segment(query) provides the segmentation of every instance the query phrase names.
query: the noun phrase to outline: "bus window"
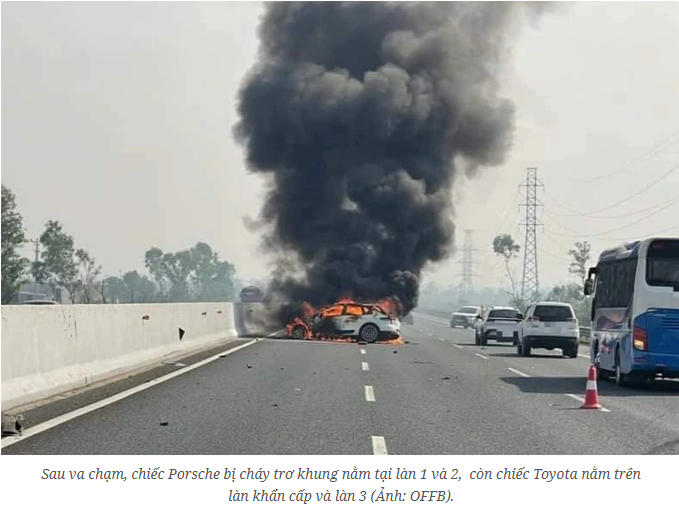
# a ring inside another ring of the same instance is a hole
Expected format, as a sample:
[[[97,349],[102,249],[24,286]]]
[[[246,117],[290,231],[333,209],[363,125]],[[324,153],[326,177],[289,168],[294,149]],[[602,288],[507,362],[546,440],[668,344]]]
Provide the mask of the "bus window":
[[[679,285],[679,240],[656,240],[650,244],[647,255],[646,282],[652,286],[674,286]]]
[[[625,308],[629,306],[633,296],[637,261],[635,258],[603,263],[598,266],[598,271],[596,285],[596,304],[597,308]]]

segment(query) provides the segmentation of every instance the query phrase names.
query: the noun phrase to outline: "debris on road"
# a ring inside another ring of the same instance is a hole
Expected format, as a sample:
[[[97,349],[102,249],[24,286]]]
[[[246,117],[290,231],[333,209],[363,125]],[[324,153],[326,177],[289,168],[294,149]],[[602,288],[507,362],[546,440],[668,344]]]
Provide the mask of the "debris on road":
[[[20,421],[22,418],[21,414],[17,416],[9,414],[2,414],[1,419],[1,432],[2,436],[12,436],[21,435],[22,431],[22,427]]]
[[[252,368],[252,365],[248,364],[247,363],[247,368],[250,369]]]
[[[162,421],[158,424],[161,426],[167,426],[170,424],[166,421]]]

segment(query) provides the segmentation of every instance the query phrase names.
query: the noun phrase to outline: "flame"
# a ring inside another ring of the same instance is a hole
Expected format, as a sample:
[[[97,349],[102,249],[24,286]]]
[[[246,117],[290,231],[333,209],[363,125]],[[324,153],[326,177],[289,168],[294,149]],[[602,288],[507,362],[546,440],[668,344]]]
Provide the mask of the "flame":
[[[286,329],[287,335],[291,337],[293,332],[294,328],[301,325],[304,329],[304,339],[312,339],[311,329],[307,323],[298,317],[295,317],[292,322],[286,325]]]
[[[393,316],[401,313],[402,307],[396,299],[389,297],[383,298],[377,301],[376,305],[383,309],[386,313]]]
[[[353,303],[362,304],[373,304],[392,316],[400,313],[401,307],[400,303],[396,299],[388,297],[380,300],[375,303],[359,303],[348,296],[340,298],[337,302],[317,310],[309,302],[304,302],[301,306],[300,312],[301,316],[295,317],[286,327],[287,335],[291,338],[295,328],[299,326],[303,326],[304,332],[303,339],[307,340],[322,341],[341,343],[356,343],[353,337],[316,333],[314,333],[309,323],[310,319],[319,314],[324,315],[327,310],[338,304],[349,304]],[[402,336],[390,340],[380,341],[379,344],[400,345],[405,343]]]

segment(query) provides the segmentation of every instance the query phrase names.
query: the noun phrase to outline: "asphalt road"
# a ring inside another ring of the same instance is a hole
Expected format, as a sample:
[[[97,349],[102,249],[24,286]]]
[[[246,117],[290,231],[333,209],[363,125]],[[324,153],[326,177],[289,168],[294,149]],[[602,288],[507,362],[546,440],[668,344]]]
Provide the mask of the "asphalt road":
[[[567,359],[551,351],[528,358],[519,357],[510,345],[476,347],[470,330],[450,329],[444,319],[416,313],[414,326],[404,326],[405,345],[373,345],[265,340],[2,449],[3,454],[367,454],[571,454],[679,454],[679,382],[662,381],[643,388],[623,389],[607,382],[599,382],[600,403],[609,411],[579,410],[585,389],[588,358]]]

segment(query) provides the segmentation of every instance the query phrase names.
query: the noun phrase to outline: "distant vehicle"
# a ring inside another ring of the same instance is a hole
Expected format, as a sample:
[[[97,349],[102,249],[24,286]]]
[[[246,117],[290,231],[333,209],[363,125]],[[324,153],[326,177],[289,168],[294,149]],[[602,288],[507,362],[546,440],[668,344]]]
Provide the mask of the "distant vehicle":
[[[474,327],[475,322],[476,318],[481,312],[481,307],[477,306],[465,306],[460,309],[452,314],[450,323],[450,327],[453,328],[459,326],[465,328],[469,328]]]
[[[265,299],[264,292],[259,288],[255,286],[249,286],[242,289],[240,293],[240,299],[242,303],[263,302]]]
[[[566,303],[554,302],[538,302],[530,305],[526,311],[524,319],[519,325],[519,339],[517,345],[517,355],[530,357],[532,348],[561,349],[564,356],[574,358],[578,357],[579,335],[579,325],[571,305]]]
[[[475,345],[486,345],[488,340],[494,340],[499,343],[502,342],[509,342],[516,344],[518,340],[518,327],[519,323],[523,317],[517,308],[509,307],[493,307],[487,311],[477,329],[475,340]]]
[[[33,300],[27,300],[22,302],[21,304],[26,305],[54,305],[58,304],[57,302],[53,300],[41,299],[37,299]]]
[[[298,339],[328,337],[349,337],[370,343],[383,339],[392,339],[400,337],[400,324],[399,320],[389,315],[378,305],[353,303],[338,303],[323,308],[306,322],[293,324],[290,334],[292,338]]]
[[[604,379],[613,376],[617,385],[624,386],[642,380],[656,377],[679,378],[679,238],[650,238],[603,251],[599,257],[596,267],[590,268],[584,288],[585,295],[594,295],[592,305],[591,362],[597,367],[599,378]]]
[[[402,323],[410,325],[414,325],[414,318],[412,312],[404,316],[401,320]]]

